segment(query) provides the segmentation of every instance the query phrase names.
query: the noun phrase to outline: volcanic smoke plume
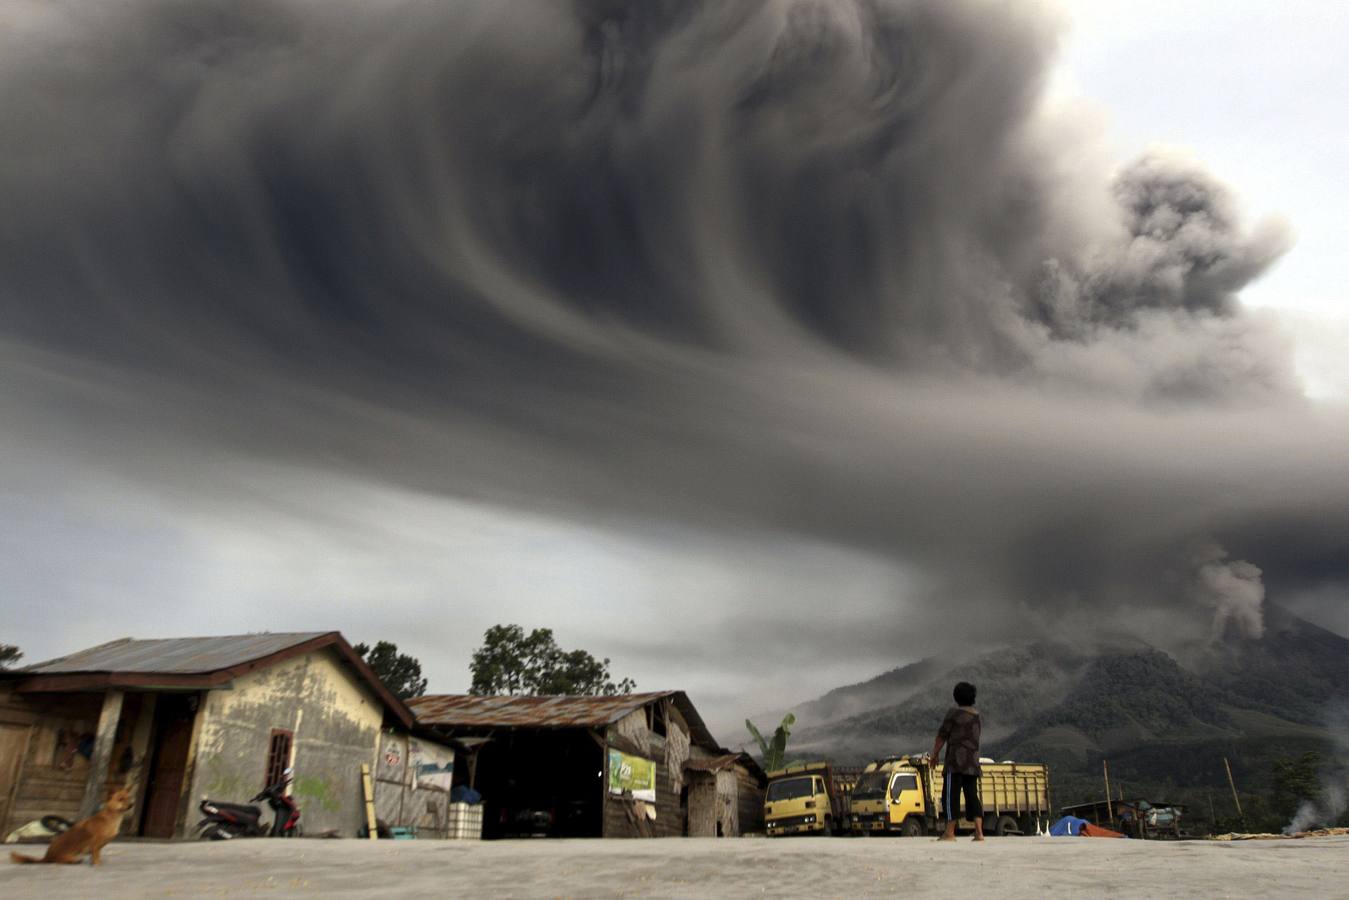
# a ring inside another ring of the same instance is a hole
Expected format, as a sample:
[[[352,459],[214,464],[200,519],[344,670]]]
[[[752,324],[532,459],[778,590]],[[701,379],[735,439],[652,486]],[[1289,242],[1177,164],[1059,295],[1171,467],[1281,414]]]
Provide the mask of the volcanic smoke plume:
[[[111,473],[207,508],[223,498],[218,472],[244,461],[272,467],[249,476],[249,503],[278,505],[275,472],[299,470],[631,530],[668,526],[849,548],[907,573],[853,620],[811,632],[820,652],[860,643],[887,659],[933,641],[924,624],[962,616],[972,634],[1005,637],[1009,628],[1123,628],[1175,635],[1178,617],[1205,633],[1210,612],[1258,638],[1264,587],[1338,583],[1344,577],[1345,476],[1342,421],[1307,410],[1276,322],[1244,311],[1238,294],[1289,246],[1281,223],[1247,221],[1232,193],[1188,156],[1159,150],[1113,171],[1073,116],[1046,106],[1043,91],[1061,32],[1057,17],[1034,5],[957,0],[302,2],[298,0],[132,0],[116,4],[9,1],[0,6],[0,363],[11,460]],[[752,598],[729,605],[727,636],[742,648],[746,621],[763,648],[819,610],[779,610],[766,627]],[[1214,537],[1234,558],[1195,561],[1187,548]]]
[[[1263,604],[1265,596],[1261,570],[1252,564],[1241,560],[1227,560],[1225,551],[1217,545],[1210,545],[1200,557],[1197,572],[1197,586],[1200,602],[1214,609],[1214,637],[1220,637],[1230,625],[1242,636],[1249,638],[1260,638],[1264,632]]]

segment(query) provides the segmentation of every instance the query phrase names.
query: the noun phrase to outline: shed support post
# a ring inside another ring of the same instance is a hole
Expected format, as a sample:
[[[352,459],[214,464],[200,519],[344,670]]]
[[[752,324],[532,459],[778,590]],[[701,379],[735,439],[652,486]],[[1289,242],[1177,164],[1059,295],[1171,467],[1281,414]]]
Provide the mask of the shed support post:
[[[80,808],[79,818],[86,818],[94,814],[101,804],[105,788],[124,697],[123,692],[110,690],[105,695],[96,731],[90,767]]]
[[[157,695],[153,693],[140,694],[141,701],[138,715],[131,727],[130,743],[132,755],[132,767],[127,776],[126,785],[131,792],[133,805],[126,821],[139,824],[148,793],[147,784],[152,753],[150,744],[157,704]]]
[[[601,794],[599,811],[600,819],[600,838],[608,837],[607,830],[607,812],[609,800],[608,787],[609,780],[608,761],[608,747],[606,737],[594,728],[587,731],[599,747],[601,754],[601,765],[599,769]]]

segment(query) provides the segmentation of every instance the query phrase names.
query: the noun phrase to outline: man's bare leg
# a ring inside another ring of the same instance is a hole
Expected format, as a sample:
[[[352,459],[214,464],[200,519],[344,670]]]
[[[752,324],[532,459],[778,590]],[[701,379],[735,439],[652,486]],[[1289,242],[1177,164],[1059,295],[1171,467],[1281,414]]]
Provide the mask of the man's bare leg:
[[[984,841],[983,821],[982,816],[975,819],[975,835],[973,840],[981,842]]]
[[[956,837],[955,838],[956,825],[954,821],[948,822],[944,834],[937,840],[942,841],[955,841]]]

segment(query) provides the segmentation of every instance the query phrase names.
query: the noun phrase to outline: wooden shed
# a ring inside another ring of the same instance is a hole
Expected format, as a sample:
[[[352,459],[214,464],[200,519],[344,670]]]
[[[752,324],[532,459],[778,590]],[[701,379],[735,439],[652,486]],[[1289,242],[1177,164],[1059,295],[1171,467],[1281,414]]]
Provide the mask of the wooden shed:
[[[743,752],[687,760],[684,766],[687,785],[688,835],[692,837],[730,837],[763,831],[763,805],[767,779],[762,769],[752,757]]]
[[[681,836],[688,833],[691,786],[686,776],[687,762],[733,756],[716,742],[684,691],[666,691],[601,697],[433,695],[409,700],[419,731],[475,748],[456,769],[456,783],[469,784],[484,797],[484,838],[528,836],[589,837]]]

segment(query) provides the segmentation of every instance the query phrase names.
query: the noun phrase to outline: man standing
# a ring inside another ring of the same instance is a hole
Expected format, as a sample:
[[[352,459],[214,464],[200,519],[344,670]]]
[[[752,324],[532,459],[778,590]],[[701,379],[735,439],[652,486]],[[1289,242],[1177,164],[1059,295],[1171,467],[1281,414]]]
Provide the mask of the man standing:
[[[964,812],[966,818],[973,820],[975,827],[975,841],[984,841],[982,811],[978,794],[980,777],[979,752],[981,729],[980,715],[974,707],[976,689],[971,683],[961,682],[954,687],[953,696],[957,705],[948,711],[938,731],[931,757],[934,765],[945,743],[946,749],[943,780],[943,813],[946,819],[946,830],[940,841],[954,841],[957,820],[961,811],[960,794],[964,794]]]

